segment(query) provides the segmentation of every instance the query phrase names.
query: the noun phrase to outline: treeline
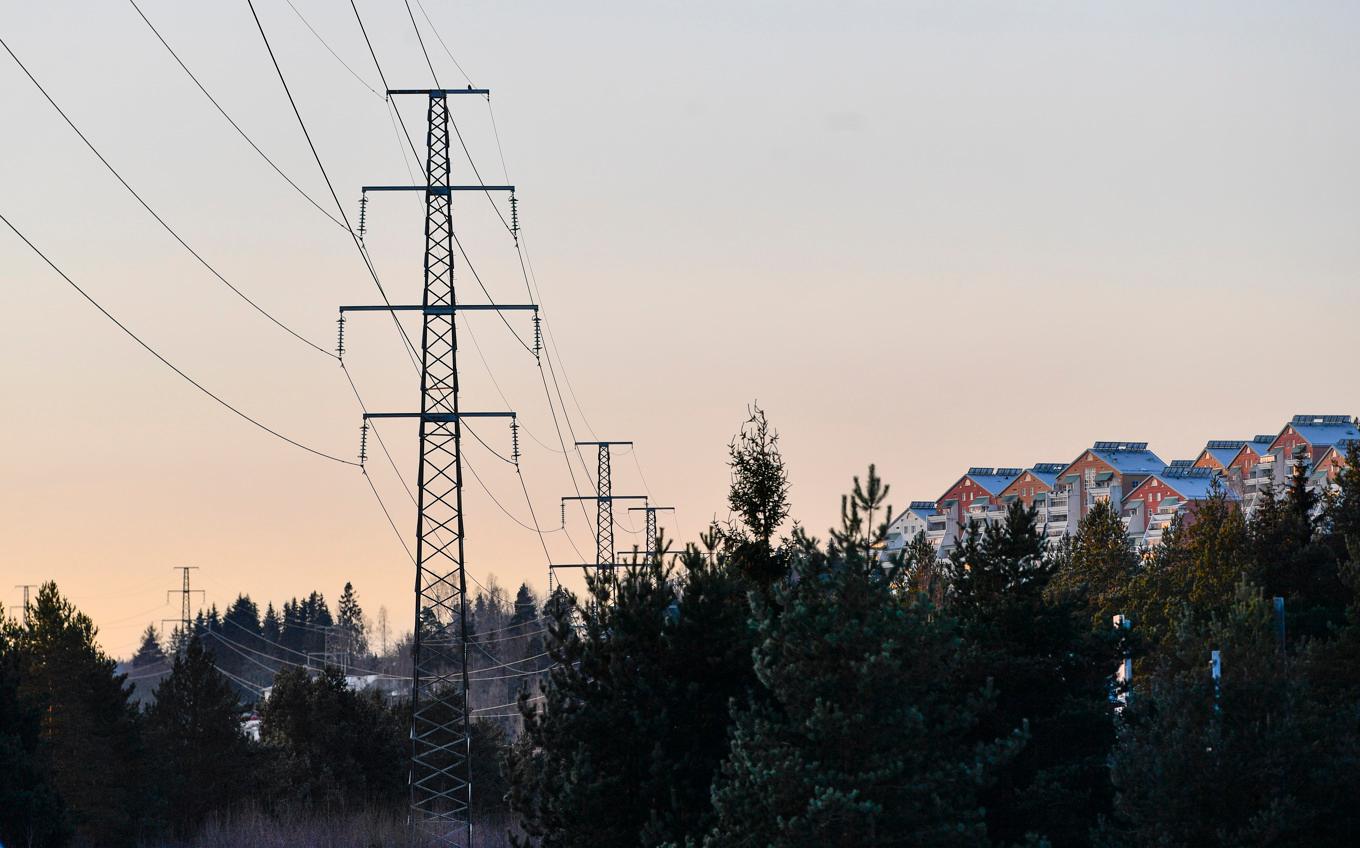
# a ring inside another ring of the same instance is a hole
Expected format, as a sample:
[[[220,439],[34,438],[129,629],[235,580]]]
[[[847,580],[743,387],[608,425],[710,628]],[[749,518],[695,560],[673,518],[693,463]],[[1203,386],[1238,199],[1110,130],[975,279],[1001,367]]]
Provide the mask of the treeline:
[[[895,561],[880,553],[892,512],[888,487],[871,468],[841,501],[841,523],[820,540],[791,518],[788,477],[774,431],[758,410],[729,446],[731,519],[686,548],[590,576],[580,597],[561,590],[541,602],[524,587],[513,601],[493,586],[472,603],[475,715],[471,762],[480,846],[510,835],[523,848],[840,848],[890,846],[1325,846],[1357,844],[1360,832],[1360,517],[1360,449],[1322,500],[1308,490],[1303,468],[1248,518],[1220,491],[1172,528],[1157,549],[1136,549],[1109,504],[1095,504],[1072,537],[1050,546],[1030,510],[1014,503],[1001,525],[970,527],[945,563],[921,536]],[[309,671],[294,652],[312,653],[314,626],[336,639],[320,595],[284,603],[277,634],[246,597],[190,628],[147,710],[133,705],[130,685],[95,644],[93,625],[48,584],[24,624],[7,621],[0,644],[0,843],[40,846],[154,844],[191,837],[223,813],[248,807],[265,822],[379,810],[398,823],[406,789],[408,707],[332,667]],[[256,640],[272,694],[260,703],[260,742],[241,734],[242,696],[264,681],[226,658],[230,616]],[[403,640],[375,653],[372,627],[363,629],[363,663],[399,665]],[[365,837],[365,845],[402,845],[399,825]]]
[[[873,466],[842,501],[842,522],[822,542],[788,521],[788,485],[774,432],[758,412],[731,446],[733,523],[713,529],[682,554],[591,577],[586,595],[551,606],[552,669],[544,703],[523,703],[527,729],[508,756],[512,805],[528,835],[517,844],[557,848],[825,846],[1340,846],[1360,843],[1360,467],[1355,449],[1334,493],[1321,502],[1307,490],[1304,468],[1249,519],[1220,491],[1150,551],[1134,548],[1115,509],[1097,503],[1072,537],[1050,548],[1029,509],[1013,503],[1003,525],[970,528],[947,563],[921,537],[894,563],[878,557],[891,511]],[[1133,671],[1127,684],[1116,673],[1128,659]]]
[[[190,844],[206,824],[232,845],[255,840],[231,819],[298,832],[352,817],[357,845],[401,844],[409,757],[410,634],[393,639],[364,616],[353,586],[346,584],[333,615],[319,591],[261,611],[247,595],[241,595],[221,614],[215,607],[200,612],[187,632],[176,631],[165,647],[150,626],[125,671],[98,646],[93,623],[50,583],[43,586],[23,619],[6,620],[0,631],[0,846],[114,846]],[[494,818],[503,814],[507,792],[498,762],[519,720],[514,704],[520,692],[534,689],[547,662],[539,598],[524,584],[512,599],[491,580],[470,602],[473,733],[473,754],[478,766],[477,814]],[[258,742],[244,731],[257,725]]]

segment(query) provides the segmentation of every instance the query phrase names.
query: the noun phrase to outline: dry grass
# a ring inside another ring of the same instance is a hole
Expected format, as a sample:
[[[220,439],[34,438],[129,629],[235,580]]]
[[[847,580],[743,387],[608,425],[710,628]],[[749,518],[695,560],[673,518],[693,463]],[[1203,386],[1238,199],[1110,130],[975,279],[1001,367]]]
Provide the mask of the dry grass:
[[[404,807],[388,810],[365,810],[322,815],[292,814],[270,815],[257,809],[248,809],[212,818],[194,839],[181,844],[181,848],[321,848],[408,848]],[[476,821],[473,848],[511,848],[506,833],[507,821]]]

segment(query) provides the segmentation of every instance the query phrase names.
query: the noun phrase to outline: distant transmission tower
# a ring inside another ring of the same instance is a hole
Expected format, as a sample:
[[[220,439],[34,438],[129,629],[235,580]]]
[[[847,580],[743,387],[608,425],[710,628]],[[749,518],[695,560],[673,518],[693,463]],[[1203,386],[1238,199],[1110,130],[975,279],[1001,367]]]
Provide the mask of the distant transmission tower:
[[[597,494],[593,496],[565,496],[562,501],[595,501],[597,506],[596,529],[597,552],[595,563],[557,565],[556,567],[577,568],[591,568],[612,571],[615,563],[613,502],[620,500],[646,500],[646,496],[634,495],[612,495],[610,448],[615,445],[632,445],[632,441],[576,441],[575,446],[598,446]]]
[[[10,607],[10,610],[21,610],[22,622],[24,626],[28,626],[30,619],[30,590],[37,587],[37,584],[16,584],[14,588],[22,590],[22,605],[15,605]]]
[[[181,597],[181,615],[179,619],[163,619],[162,624],[179,621],[181,637],[179,648],[188,642],[192,620],[191,601],[192,596],[196,594],[205,598],[204,590],[191,590],[190,572],[199,568],[195,566],[179,566],[171,569],[182,571],[182,585],[180,589],[167,589],[167,603],[171,594],[179,593]]]
[[[461,442],[463,421],[475,418],[509,418],[516,427],[514,412],[469,412],[460,410],[457,359],[456,313],[475,310],[538,310],[536,305],[458,304],[455,297],[452,197],[457,192],[513,192],[513,186],[451,185],[450,180],[448,96],[489,94],[489,89],[388,89],[387,95],[418,95],[428,98],[426,185],[409,186],[365,186],[362,192],[387,191],[420,191],[426,198],[423,301],[420,305],[342,306],[340,314],[353,311],[418,312],[422,315],[420,412],[404,413],[365,413],[365,420],[384,418],[418,419],[420,460],[418,482],[412,708],[409,826],[412,844],[470,847],[472,837],[467,648],[467,618]]]
[[[674,512],[674,507],[646,505],[642,507],[630,507],[629,512],[644,511],[646,520],[645,545],[644,553],[646,557],[650,558],[659,556],[661,552],[657,548],[658,534],[656,514],[661,511],[669,511]]]

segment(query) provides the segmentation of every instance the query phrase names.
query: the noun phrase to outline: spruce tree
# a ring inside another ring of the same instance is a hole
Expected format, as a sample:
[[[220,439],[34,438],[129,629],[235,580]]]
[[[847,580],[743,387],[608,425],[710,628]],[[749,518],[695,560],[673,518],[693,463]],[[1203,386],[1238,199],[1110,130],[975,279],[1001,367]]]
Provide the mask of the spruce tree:
[[[28,626],[17,631],[13,646],[17,659],[18,695],[23,708],[43,710],[41,745],[52,781],[68,807],[80,840],[95,846],[129,846],[154,828],[156,821],[139,718],[123,676],[115,675],[115,663],[95,643],[96,630],[91,620],[61,596],[54,582],[43,584],[29,613]]]
[[[739,523],[722,533],[735,566],[758,586],[766,587],[787,574],[787,564],[775,549],[773,543],[774,536],[789,516],[789,477],[779,446],[779,434],[769,423],[765,412],[757,405],[752,405],[748,419],[729,445],[729,466],[731,474],[728,504]]]
[[[988,844],[978,791],[1015,752],[1019,738],[975,744],[973,739],[980,717],[991,710],[991,693],[965,679],[961,643],[948,620],[916,604],[907,605],[891,590],[895,574],[887,573],[855,543],[866,535],[851,522],[842,526],[836,548],[845,558],[832,558],[804,549],[794,566],[799,579],[775,585],[771,599],[755,599],[757,694],[738,709],[729,754],[713,792],[717,820],[702,842],[705,848],[846,846],[856,848],[907,844],[927,846]]]
[[[1237,503],[1217,483],[1208,497],[1177,518],[1163,536],[1161,543],[1146,554],[1142,567],[1130,582],[1125,613],[1131,612],[1142,639],[1154,642],[1166,637],[1174,624],[1187,613],[1203,621],[1226,610],[1235,602],[1236,587],[1244,580],[1252,581],[1260,578],[1251,556],[1249,528]]]
[[[908,543],[902,554],[901,582],[905,588],[907,593],[937,606],[943,602],[946,584],[942,571],[937,549],[922,530]]]
[[[1107,501],[1097,501],[1079,522],[1077,532],[1062,549],[1055,565],[1055,572],[1047,590],[1056,598],[1063,596],[1082,599],[1094,627],[1098,629],[1110,626],[1112,616],[1127,613],[1128,588],[1140,569],[1140,558],[1115,507]]]
[[[278,614],[270,602],[262,619],[261,632],[262,638],[272,646],[279,644],[281,634],[281,622]]]
[[[1257,588],[1243,582],[1231,607],[1207,624],[1187,615],[1177,622],[1171,645],[1140,672],[1129,707],[1121,714],[1118,743],[1110,760],[1117,792],[1114,815],[1099,831],[1097,843],[1110,848],[1151,848],[1170,845],[1219,846],[1264,845],[1312,846],[1353,844],[1360,829],[1360,812],[1354,802],[1360,795],[1360,736],[1354,713],[1356,690],[1350,690],[1342,701],[1330,704],[1309,681],[1309,662],[1286,662],[1279,649],[1270,606]],[[1221,651],[1221,680],[1211,678],[1210,650]]]
[[[20,695],[20,673],[24,663],[18,649],[22,636],[19,624],[0,618],[0,845],[27,846],[34,848],[60,848],[68,843],[73,832],[66,806],[53,783],[42,747],[42,720],[46,709],[45,702]]]
[[[244,797],[252,781],[252,749],[241,729],[241,707],[232,684],[218,671],[199,637],[193,636],[182,654],[175,658],[171,672],[155,689],[155,702],[146,714],[147,734],[156,759],[157,769],[175,833],[184,837],[191,836],[211,811],[224,811]]]
[[[337,607],[337,625],[341,628],[346,644],[346,650],[355,658],[366,656],[368,652],[368,647],[364,621],[364,614],[351,582],[346,582]]]
[[[552,665],[540,705],[521,700],[525,732],[510,754],[511,806],[518,813],[529,839],[516,844],[556,848],[621,848],[681,841],[702,834],[711,814],[710,786],[726,748],[729,701],[753,687],[745,583],[725,557],[713,562],[691,549],[677,574],[654,558],[619,568],[615,576],[602,573],[588,575],[589,597],[583,601],[560,589],[546,605]]]
[[[960,549],[969,549],[965,563],[951,562],[951,587],[945,608],[959,618],[961,634],[971,648],[964,665],[966,677],[980,683],[989,681],[995,692],[995,709],[981,718],[972,737],[982,743],[1022,727],[1027,728],[1025,747],[997,771],[995,782],[981,791],[989,837],[996,844],[1019,844],[1027,838],[1042,838],[1054,846],[1085,846],[1089,830],[1108,809],[1112,792],[1104,762],[1113,739],[1109,680],[1119,657],[1118,633],[1107,626],[1094,630],[1083,597],[1050,597],[1047,589],[1062,559],[1050,557],[1035,511],[1017,501],[1010,504],[1004,522],[992,524]]]
[[[330,668],[312,678],[305,669],[292,668],[279,672],[269,697],[261,707],[261,740],[268,752],[269,771],[264,780],[271,799],[283,807],[301,806],[320,811],[394,802],[406,790],[405,777],[408,749],[401,720],[375,696],[357,693],[348,687],[338,669]]]
[[[129,664],[132,669],[141,672],[167,667],[167,658],[160,644],[159,634],[154,625],[148,625],[141,638],[140,645]]]

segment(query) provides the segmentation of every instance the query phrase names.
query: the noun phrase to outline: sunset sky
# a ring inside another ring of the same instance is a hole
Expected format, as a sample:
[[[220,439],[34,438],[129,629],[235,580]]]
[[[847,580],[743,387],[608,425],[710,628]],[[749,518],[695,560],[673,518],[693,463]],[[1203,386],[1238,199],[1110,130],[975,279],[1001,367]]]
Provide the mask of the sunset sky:
[[[660,523],[686,541],[726,509],[725,446],[755,400],[779,429],[793,481],[794,516],[823,537],[853,476],[875,461],[897,504],[938,496],[966,467],[1070,460],[1095,439],[1144,439],[1166,460],[1192,457],[1206,440],[1275,432],[1292,413],[1360,413],[1354,328],[1360,300],[1360,60],[1357,3],[421,2],[468,77],[447,56],[413,3],[441,84],[487,86],[559,365],[562,438],[634,439],[615,459],[615,491],[678,507]],[[165,598],[183,564],[219,607],[244,591],[262,604],[319,589],[331,599],[352,579],[369,614],[386,605],[397,626],[410,627],[412,566],[359,471],[274,440],[201,395],[112,326],[6,228],[0,227],[0,439],[0,599],[18,604],[17,584],[54,580],[99,625],[106,650],[126,657],[145,624],[178,614]],[[122,176],[227,279],[309,340],[333,348],[337,305],[380,302],[348,236],[272,172],[195,88],[127,1],[0,3],[0,35]],[[253,311],[189,256],[103,168],[4,51],[0,51],[0,211],[108,310],[198,381],[286,436],[349,460],[358,450],[360,412],[341,368]],[[360,185],[411,182],[372,61],[347,3],[291,0],[338,60],[284,0],[254,1],[347,216],[356,218]],[[331,214],[337,214],[245,4],[136,0],[181,58],[261,148]],[[594,540],[578,509],[560,532],[559,496],[574,494],[536,363],[494,316],[472,314],[461,347],[464,409],[516,409],[522,420],[523,478],[555,562],[591,558]],[[514,470],[469,440],[467,460],[504,511],[472,480],[466,492],[469,572],[477,581],[546,586],[546,560]],[[418,385],[389,320],[370,314],[348,322],[346,361],[371,410],[416,410]],[[370,203],[368,248],[394,302],[419,302],[422,203],[393,193]],[[459,197],[455,223],[470,260],[498,301],[528,298],[512,244],[484,197]],[[358,0],[380,61],[393,87],[432,85],[402,0]],[[453,115],[486,182],[506,180],[485,100],[456,97]],[[408,544],[414,535],[414,508],[373,442],[368,471]],[[415,427],[390,423],[381,431],[408,481],[415,481]],[[421,142],[424,101],[397,104]],[[459,297],[486,300],[459,257]],[[485,423],[477,434],[508,453],[509,432]],[[454,180],[475,182],[459,151]]]

